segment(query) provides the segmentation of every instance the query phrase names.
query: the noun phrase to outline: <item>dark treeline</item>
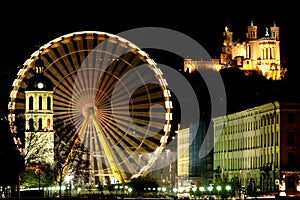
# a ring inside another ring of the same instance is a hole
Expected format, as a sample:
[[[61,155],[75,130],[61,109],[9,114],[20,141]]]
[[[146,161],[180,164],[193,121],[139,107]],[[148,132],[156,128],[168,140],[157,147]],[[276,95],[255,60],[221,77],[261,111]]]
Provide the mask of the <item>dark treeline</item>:
[[[3,191],[3,189],[7,186],[16,187],[18,182],[19,177],[19,173],[22,168],[22,161],[20,154],[15,145],[14,142],[12,132],[11,134],[9,123],[5,116],[2,115],[0,121],[0,128],[1,132],[0,137],[0,158],[1,162],[0,167],[0,186],[2,186],[1,196],[2,195],[6,195],[4,194],[8,191]]]

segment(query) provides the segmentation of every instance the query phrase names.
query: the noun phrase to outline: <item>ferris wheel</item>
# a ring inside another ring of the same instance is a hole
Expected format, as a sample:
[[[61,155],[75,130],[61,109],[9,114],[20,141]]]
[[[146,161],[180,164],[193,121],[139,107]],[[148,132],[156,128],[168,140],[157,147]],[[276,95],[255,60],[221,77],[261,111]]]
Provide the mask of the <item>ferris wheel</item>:
[[[92,165],[92,175],[101,177],[105,175],[117,178],[121,182],[147,174],[167,144],[170,135],[172,115],[172,103],[170,99],[170,92],[167,87],[167,82],[164,78],[162,72],[157,65],[146,52],[129,41],[116,35],[105,32],[91,31],[85,31],[71,33],[57,38],[42,46],[27,59],[21,67],[13,84],[9,103],[10,119],[11,123],[19,116],[25,115],[25,96],[26,82],[34,73],[34,62],[40,57],[45,65],[44,75],[52,81],[54,86],[53,93],[53,120],[61,122],[62,126],[72,128],[72,130],[65,131],[61,138],[67,142],[77,140],[88,149],[91,156],[87,157]]]

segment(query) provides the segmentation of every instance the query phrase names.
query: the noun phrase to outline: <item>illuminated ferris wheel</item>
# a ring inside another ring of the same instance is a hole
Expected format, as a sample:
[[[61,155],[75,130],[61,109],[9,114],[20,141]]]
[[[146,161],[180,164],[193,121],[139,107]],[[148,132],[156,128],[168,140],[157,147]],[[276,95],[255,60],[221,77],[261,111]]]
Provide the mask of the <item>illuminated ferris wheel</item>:
[[[86,157],[91,162],[91,174],[99,177],[108,176],[117,178],[121,182],[147,174],[163,150],[167,143],[170,135],[172,115],[172,103],[170,99],[170,92],[167,88],[167,83],[156,63],[141,49],[125,39],[111,33],[92,31],[83,31],[64,35],[49,42],[33,53],[30,58],[25,61],[14,82],[10,97],[9,109],[11,123],[19,116],[25,115],[25,97],[26,81],[34,75],[34,63],[39,57],[43,60],[45,67],[44,75],[50,79],[54,85],[53,94],[53,119],[64,127],[73,128],[65,132],[61,139],[67,143],[77,140],[87,148],[90,156]],[[63,129],[54,125],[54,132]]]

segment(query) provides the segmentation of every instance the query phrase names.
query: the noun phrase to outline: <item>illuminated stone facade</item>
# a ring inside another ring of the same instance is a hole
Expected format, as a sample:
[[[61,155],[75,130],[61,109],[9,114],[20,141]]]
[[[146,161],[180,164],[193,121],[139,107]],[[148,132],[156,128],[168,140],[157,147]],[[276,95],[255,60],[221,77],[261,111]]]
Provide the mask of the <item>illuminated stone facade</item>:
[[[177,147],[178,151],[177,156],[177,177],[178,193],[187,192],[192,188],[195,188],[201,186],[208,185],[213,182],[213,163],[212,152],[209,147],[212,146],[213,138],[207,137],[212,140],[204,140],[207,142],[203,142],[206,135],[205,125],[206,124],[203,122],[192,124],[187,128],[179,129],[177,132]],[[206,156],[202,158],[199,157],[199,152],[201,148]]]
[[[263,105],[225,116],[221,116],[213,119],[214,125],[214,167],[215,171],[214,182],[222,181],[221,178],[230,180],[234,177],[238,178],[241,185],[247,187],[250,179],[253,179],[257,187],[262,191],[278,191],[278,187],[274,182],[279,181],[284,182],[289,175],[296,175],[293,182],[295,191],[300,177],[300,115],[300,103],[272,102]]]
[[[54,145],[54,134],[52,126],[53,118],[53,111],[47,109],[46,105],[47,100],[50,101],[52,100],[52,93],[47,92],[43,91],[35,92],[34,91],[28,92],[26,90],[26,100],[32,99],[33,104],[33,109],[27,109],[30,103],[26,104],[25,119],[26,123],[25,142],[25,150],[27,157],[34,158],[29,161],[36,162],[41,162],[49,164],[53,164],[54,155],[53,151]],[[37,151],[40,155],[35,155]],[[39,106],[43,106],[40,109]],[[33,156],[29,154],[35,154]]]
[[[218,71],[223,68],[236,67],[244,71],[245,75],[250,75],[255,72],[264,76],[268,79],[277,80],[281,80],[286,74],[286,66],[281,66],[280,49],[279,27],[274,23],[272,27],[259,27],[265,29],[265,34],[261,37],[258,36],[258,27],[254,25],[253,20],[250,25],[247,27],[246,40],[237,42],[233,41],[233,31],[232,33],[226,25],[225,30],[223,33],[224,40],[223,41],[220,59],[213,59],[210,61],[197,61],[190,59],[184,59],[184,71],[192,72],[200,69],[207,68],[213,69]]]
[[[189,58],[185,58],[184,61],[184,72],[188,72],[191,73],[195,71],[203,70],[204,69],[209,70],[218,71],[223,68],[222,67],[219,63],[219,59],[213,59],[210,61],[202,61],[194,60]]]

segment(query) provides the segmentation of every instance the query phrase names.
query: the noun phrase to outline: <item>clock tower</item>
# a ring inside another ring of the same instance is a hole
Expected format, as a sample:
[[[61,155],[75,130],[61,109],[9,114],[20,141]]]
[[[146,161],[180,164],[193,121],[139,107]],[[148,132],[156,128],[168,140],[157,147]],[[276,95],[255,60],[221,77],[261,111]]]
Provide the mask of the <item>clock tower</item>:
[[[54,142],[53,119],[53,86],[51,80],[45,76],[44,71],[45,67],[43,61],[39,55],[34,64],[35,64],[34,68],[35,70],[32,77],[28,80],[27,85],[25,92],[25,119],[26,123],[25,128],[25,154],[29,162],[35,163],[52,164],[54,159]]]

